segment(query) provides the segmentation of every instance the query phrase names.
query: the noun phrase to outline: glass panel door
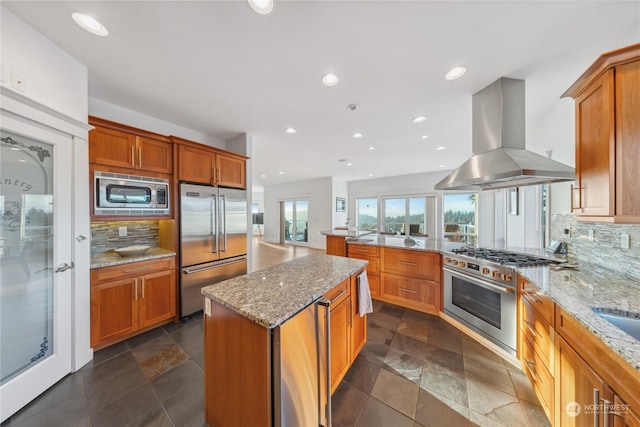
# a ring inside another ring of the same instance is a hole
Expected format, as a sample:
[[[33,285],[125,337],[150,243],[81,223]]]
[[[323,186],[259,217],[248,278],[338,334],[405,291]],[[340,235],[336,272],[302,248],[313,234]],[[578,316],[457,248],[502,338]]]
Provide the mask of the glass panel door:
[[[282,222],[282,226],[284,230],[284,239],[285,243],[289,242],[294,243],[303,243],[308,242],[308,200],[304,199],[280,202],[284,205]]]
[[[285,242],[291,242],[293,234],[292,226],[294,223],[294,201],[284,201],[284,216],[283,220],[284,224],[284,238]]]
[[[71,159],[71,140],[56,134],[57,141],[50,143],[2,130],[0,134],[0,395],[0,414],[2,421],[71,371],[71,272],[64,268],[58,269],[56,258],[61,257],[71,266],[71,213],[71,169],[68,162],[60,159]]]

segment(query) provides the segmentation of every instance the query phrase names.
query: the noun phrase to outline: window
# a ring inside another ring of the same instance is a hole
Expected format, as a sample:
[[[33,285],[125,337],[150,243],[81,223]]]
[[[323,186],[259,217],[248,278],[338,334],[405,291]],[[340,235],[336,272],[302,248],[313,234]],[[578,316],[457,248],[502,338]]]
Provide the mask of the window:
[[[426,197],[414,197],[410,198],[389,198],[384,200],[384,217],[383,232],[406,235],[422,235],[429,234],[427,228],[427,205],[430,198]]]
[[[378,229],[378,202],[377,198],[363,198],[361,199],[357,199],[357,218],[356,225],[360,230],[377,231]]]
[[[476,223],[477,193],[460,193],[456,194],[443,194],[444,229],[443,237],[450,241],[461,242],[473,245],[476,243],[477,235]]]

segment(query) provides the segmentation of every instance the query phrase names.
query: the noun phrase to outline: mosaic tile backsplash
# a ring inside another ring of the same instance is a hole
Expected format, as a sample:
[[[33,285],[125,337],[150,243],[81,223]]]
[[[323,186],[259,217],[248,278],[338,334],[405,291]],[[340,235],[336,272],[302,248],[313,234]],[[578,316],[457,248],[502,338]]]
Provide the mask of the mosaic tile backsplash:
[[[159,237],[159,222],[156,219],[147,221],[124,221],[102,222],[91,222],[91,255],[93,256],[100,253],[122,247],[137,245],[148,245],[152,247],[158,247]],[[119,227],[127,227],[127,237],[119,237]]]
[[[632,285],[640,289],[640,224],[612,224],[577,222],[572,214],[556,214],[551,217],[550,238],[556,240],[564,240],[568,246],[568,255],[570,260],[577,260],[578,264],[588,263],[606,268],[630,277],[634,279]],[[630,249],[621,249],[621,234],[630,234]],[[589,241],[589,230],[593,230],[594,236],[594,241]],[[565,234],[565,228],[570,230],[570,236]]]

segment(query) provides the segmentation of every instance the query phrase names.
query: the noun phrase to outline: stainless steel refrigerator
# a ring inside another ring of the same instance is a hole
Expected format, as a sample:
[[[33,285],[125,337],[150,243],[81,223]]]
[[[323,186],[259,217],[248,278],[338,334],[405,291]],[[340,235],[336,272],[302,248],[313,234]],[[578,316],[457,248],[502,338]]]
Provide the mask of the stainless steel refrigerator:
[[[202,287],[247,273],[247,242],[248,220],[246,191],[201,185],[181,183],[180,188],[180,316],[184,317],[203,309],[203,297],[200,292]]]

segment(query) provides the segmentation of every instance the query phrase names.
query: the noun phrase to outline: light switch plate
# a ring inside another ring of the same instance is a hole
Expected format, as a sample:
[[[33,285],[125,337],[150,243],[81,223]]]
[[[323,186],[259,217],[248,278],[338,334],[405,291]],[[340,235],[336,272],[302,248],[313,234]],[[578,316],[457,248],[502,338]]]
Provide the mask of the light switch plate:
[[[128,232],[127,227],[119,227],[118,232],[119,230],[119,237],[126,237]]]
[[[621,235],[621,248],[624,249],[630,249],[630,235],[625,233],[624,233],[622,234]]]

